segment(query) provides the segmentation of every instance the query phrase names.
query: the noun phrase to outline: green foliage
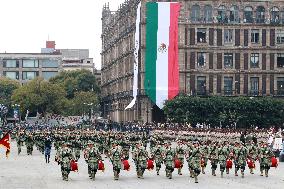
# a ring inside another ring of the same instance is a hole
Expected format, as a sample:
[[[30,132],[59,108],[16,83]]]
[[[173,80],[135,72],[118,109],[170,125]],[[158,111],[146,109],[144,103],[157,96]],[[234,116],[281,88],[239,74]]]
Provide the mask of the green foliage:
[[[67,99],[65,98],[66,94],[64,90],[60,85],[56,84],[52,84],[47,81],[45,81],[41,78],[36,78],[19,88],[15,90],[12,96],[12,99],[13,103],[16,103],[21,105],[21,111],[24,112],[25,110],[29,110],[31,112],[40,112],[45,114],[46,112],[55,113],[59,114],[59,113],[63,112],[66,107],[67,103]]]
[[[284,103],[283,99],[279,99],[268,97],[251,98],[245,97],[213,97],[205,98],[184,96],[180,96],[171,101],[167,101],[164,110],[169,119],[175,122],[184,122],[186,121],[194,124],[198,123],[203,123],[210,124],[215,126],[219,126],[221,122],[223,126],[236,124],[239,127],[246,127],[255,126],[266,127],[274,125],[282,125],[284,122]]]
[[[1,77],[0,80],[0,104],[5,104],[3,105],[10,106],[11,104],[11,97],[14,91],[15,90],[19,88],[20,86],[19,82],[17,81],[12,80],[4,77]]]
[[[86,70],[76,70],[74,71],[66,71],[60,72],[60,74],[50,79],[50,83],[56,84],[60,83],[64,88],[67,94],[67,98],[70,99],[74,98],[76,92],[85,91],[83,92],[93,91],[97,93],[99,93],[100,90],[95,77],[90,71]]]
[[[76,92],[73,99],[69,100],[69,104],[68,109],[66,113],[69,115],[82,115],[82,114],[87,112],[91,109],[96,110],[98,110],[98,104],[99,102],[97,94],[93,92],[86,92],[82,91],[80,92]]]

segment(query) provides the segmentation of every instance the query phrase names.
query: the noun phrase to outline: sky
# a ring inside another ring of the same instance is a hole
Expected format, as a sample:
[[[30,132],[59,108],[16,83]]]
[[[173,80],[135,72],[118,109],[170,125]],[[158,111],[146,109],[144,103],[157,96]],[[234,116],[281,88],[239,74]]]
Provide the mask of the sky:
[[[100,69],[100,61],[101,41],[100,37],[101,33],[101,20],[102,8],[105,3],[109,2],[110,8],[113,11],[117,10],[118,6],[125,1],[123,0],[0,0],[0,52],[15,53],[29,53],[27,52],[39,53],[41,49],[45,47],[45,42],[47,39],[56,41],[56,48],[60,49],[63,48],[77,48],[90,49],[90,57],[94,58],[96,68]]]

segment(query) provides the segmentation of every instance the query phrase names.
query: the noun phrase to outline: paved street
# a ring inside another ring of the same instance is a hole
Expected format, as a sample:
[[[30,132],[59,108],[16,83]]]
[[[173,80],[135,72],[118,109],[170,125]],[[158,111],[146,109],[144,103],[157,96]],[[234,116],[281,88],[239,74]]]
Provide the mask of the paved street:
[[[62,181],[61,177],[60,168],[54,160],[54,149],[52,152],[52,162],[49,164],[45,164],[44,157],[35,149],[33,156],[27,156],[25,147],[20,156],[18,156],[15,142],[12,142],[12,150],[9,159],[4,158],[5,153],[4,148],[0,147],[0,189],[83,189],[92,189],[96,188],[101,189],[107,189],[111,188],[122,189],[174,189],[194,188],[199,189],[221,189],[225,188],[236,189],[279,189],[284,187],[284,173],[284,163],[280,164],[279,168],[270,170],[270,177],[267,178],[259,176],[259,171],[254,175],[250,175],[246,170],[246,175],[244,179],[232,175],[234,174],[226,175],[222,180],[218,171],[217,177],[214,177],[209,174],[210,170],[208,165],[206,175],[199,176],[199,184],[195,184],[193,179],[189,179],[188,172],[185,167],[184,167],[182,176],[178,176],[176,170],[171,181],[166,179],[164,170],[158,177],[154,171],[146,171],[144,180],[140,180],[136,178],[134,166],[132,162],[130,172],[122,171],[121,176],[119,181],[114,181],[111,164],[108,160],[105,160],[106,168],[105,172],[98,172],[97,176],[95,181],[90,181],[88,177],[86,164],[81,157],[79,164],[79,173],[71,172],[69,182]]]

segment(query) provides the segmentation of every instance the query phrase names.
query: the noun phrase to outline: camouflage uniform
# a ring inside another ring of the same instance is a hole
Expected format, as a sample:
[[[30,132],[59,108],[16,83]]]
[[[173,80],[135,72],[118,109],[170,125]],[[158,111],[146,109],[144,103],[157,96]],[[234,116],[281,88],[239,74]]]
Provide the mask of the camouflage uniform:
[[[113,147],[110,152],[110,159],[112,163],[113,167],[114,177],[115,180],[118,180],[120,171],[121,169],[121,163],[122,155],[122,151],[120,146],[117,146],[116,142],[115,144],[114,142]]]
[[[217,144],[218,145],[216,141],[215,144],[214,142],[210,148],[209,152],[209,156],[211,163],[211,167],[213,177],[214,176],[216,176],[216,172],[218,161],[218,148]]]
[[[143,175],[145,171],[145,170],[147,167],[148,153],[145,148],[145,147],[140,144],[136,147],[135,153],[136,157],[135,156],[136,161],[136,165],[137,177],[143,179]]]
[[[160,144],[155,148],[153,148],[153,157],[155,161],[156,167],[157,175],[159,175],[159,172],[161,168],[161,164],[163,163],[163,157],[162,155],[164,150]]]
[[[200,165],[201,157],[202,155],[200,150],[198,141],[195,141],[194,144],[194,146],[189,157],[189,163],[191,168],[193,172],[193,176],[195,179],[195,183],[198,183],[198,181],[197,177],[200,173],[201,172]]]
[[[59,161],[61,165],[61,169],[62,175],[63,180],[68,181],[68,176],[71,170],[71,166],[70,163],[72,162],[70,161],[75,159],[72,152],[71,148],[70,148],[66,145],[70,145],[69,143],[65,143],[63,147],[61,149],[59,155]]]
[[[226,162],[229,156],[230,150],[228,145],[225,141],[225,145],[224,143],[218,150],[218,161],[220,165],[221,177],[223,177],[223,174],[225,170],[226,166]]]
[[[240,143],[236,142],[237,145],[235,146],[233,152],[234,150],[234,156],[235,156],[234,160],[235,168],[235,176],[239,176],[238,175],[237,173],[240,168],[241,170],[242,178],[244,178],[244,171],[246,166],[247,154],[247,150],[243,145],[239,146],[238,144]]]
[[[177,159],[181,162],[181,166],[182,167],[178,168],[178,174],[181,175],[182,175],[181,170],[183,166],[184,162],[185,151],[184,147],[181,142],[182,141],[178,141],[178,146],[176,148],[176,155]]]
[[[261,176],[263,176],[263,169],[265,172],[265,176],[268,177],[268,172],[271,166],[271,159],[274,155],[272,151],[268,146],[266,142],[265,144],[260,147],[258,151],[259,156],[259,160],[260,166]]]
[[[25,142],[27,149],[27,153],[28,155],[32,155],[34,143],[34,140],[32,134],[28,134],[26,138],[25,137]]]
[[[164,153],[164,162],[166,167],[165,172],[166,170],[166,177],[169,177],[167,178],[172,179],[172,173],[174,170],[174,166],[175,168],[174,162],[176,154],[174,149],[172,148],[171,147],[169,142],[166,146]]]
[[[95,179],[95,175],[98,169],[98,161],[101,160],[101,155],[99,153],[98,149],[94,147],[94,143],[90,141],[88,143],[89,146],[85,149],[84,154],[85,159],[88,165],[88,173],[90,178],[94,180]]]

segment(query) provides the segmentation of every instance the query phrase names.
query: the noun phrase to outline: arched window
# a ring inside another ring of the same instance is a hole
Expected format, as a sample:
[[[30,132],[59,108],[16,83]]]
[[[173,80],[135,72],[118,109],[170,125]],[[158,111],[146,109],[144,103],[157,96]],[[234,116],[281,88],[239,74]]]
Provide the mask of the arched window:
[[[218,8],[218,13],[217,17],[218,23],[227,23],[228,19],[227,20],[226,7],[222,5]]]
[[[279,24],[280,22],[280,15],[279,8],[275,7],[274,6],[271,10],[271,23],[275,24]]]
[[[262,6],[258,6],[256,10],[256,22],[259,23],[265,23],[265,8]]]
[[[253,23],[253,11],[252,7],[245,7],[244,10],[244,23]]]
[[[191,9],[191,21],[194,22],[198,22],[200,19],[200,6],[198,5],[193,5]]]
[[[234,5],[234,7],[233,5],[230,9],[230,15],[229,19],[231,23],[239,23],[239,11],[238,7]]]
[[[204,8],[204,21],[207,22],[212,22],[213,18],[212,20],[212,6],[210,5],[206,5]]]

